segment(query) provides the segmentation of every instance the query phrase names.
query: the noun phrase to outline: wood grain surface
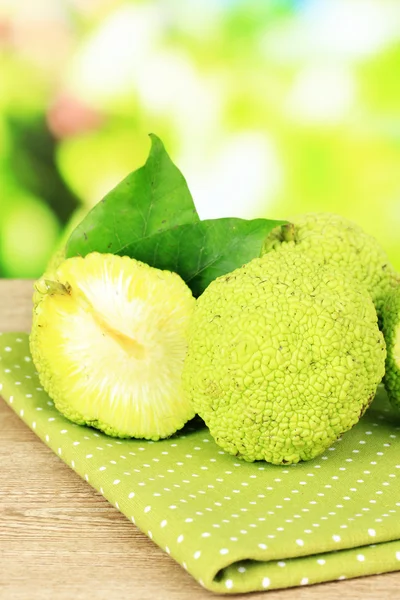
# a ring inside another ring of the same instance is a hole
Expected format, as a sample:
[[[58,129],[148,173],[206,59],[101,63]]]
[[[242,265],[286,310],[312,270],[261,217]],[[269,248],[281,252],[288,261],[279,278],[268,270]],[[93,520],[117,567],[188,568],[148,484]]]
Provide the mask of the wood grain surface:
[[[129,600],[133,599],[192,600],[222,598],[203,589],[176,563],[70,469],[39,440],[8,407],[4,401],[0,399],[0,600]],[[234,596],[251,600],[316,600],[322,597],[328,600],[353,600],[400,599],[400,573],[395,573],[286,590]],[[32,282],[0,280],[0,331],[29,331],[31,307]]]

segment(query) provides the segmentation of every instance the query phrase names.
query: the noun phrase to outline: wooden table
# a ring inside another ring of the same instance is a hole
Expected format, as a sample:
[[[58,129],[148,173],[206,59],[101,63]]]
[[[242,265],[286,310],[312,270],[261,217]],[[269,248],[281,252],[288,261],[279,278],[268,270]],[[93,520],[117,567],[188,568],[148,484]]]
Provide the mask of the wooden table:
[[[0,399],[0,600],[126,600],[130,599],[195,600],[218,597],[203,589],[179,566],[48,449],[7,406],[4,401]],[[323,597],[327,600],[392,599],[400,599],[400,572],[306,587],[236,596],[240,598],[272,600],[311,600]],[[0,280],[0,331],[29,331],[31,307],[32,281]]]

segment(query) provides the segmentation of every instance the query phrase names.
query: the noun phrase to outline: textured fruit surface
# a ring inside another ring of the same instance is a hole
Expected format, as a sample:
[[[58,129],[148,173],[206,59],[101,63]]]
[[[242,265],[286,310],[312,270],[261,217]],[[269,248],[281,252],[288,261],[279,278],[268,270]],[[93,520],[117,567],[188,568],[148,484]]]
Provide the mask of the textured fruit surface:
[[[121,437],[136,437],[156,440],[171,435],[195,415],[183,392],[181,378],[183,364],[187,349],[188,328],[195,302],[189,289],[179,276],[173,273],[156,269],[127,257],[93,253],[83,258],[79,257],[66,260],[53,273],[52,279],[43,278],[36,283],[39,300],[34,309],[32,332],[30,338],[31,352],[43,386],[63,414],[75,423],[92,425],[110,435]]]
[[[183,374],[184,384],[196,410],[206,423],[217,443],[228,452],[249,461],[263,459],[274,464],[291,463],[311,459],[321,453],[344,432],[356,424],[374,397],[377,387],[383,376],[386,351],[382,334],[378,329],[376,312],[367,290],[344,274],[334,273],[331,268],[316,265],[297,251],[268,254],[212,282],[197,302],[190,332],[188,353]]]
[[[400,409],[400,287],[388,295],[382,309],[382,329],[385,339],[387,348],[386,369],[384,381],[387,393],[391,402],[396,408]]]
[[[285,226],[276,228],[265,241],[261,255],[285,246],[291,247],[296,246],[315,260],[333,268],[347,269],[355,278],[366,286],[380,315],[382,304],[387,293],[400,282],[400,277],[390,263],[388,257],[375,238],[364,232],[362,228],[341,216],[329,213],[311,213],[298,216],[291,220],[292,227]]]

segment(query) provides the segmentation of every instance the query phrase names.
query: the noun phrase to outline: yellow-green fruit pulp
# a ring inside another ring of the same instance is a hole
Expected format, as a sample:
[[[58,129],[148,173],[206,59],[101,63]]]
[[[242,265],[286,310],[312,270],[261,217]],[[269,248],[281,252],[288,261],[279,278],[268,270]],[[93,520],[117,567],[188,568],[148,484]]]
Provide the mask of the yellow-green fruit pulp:
[[[188,353],[183,372],[184,385],[196,411],[204,420],[217,443],[226,451],[248,461],[263,459],[274,464],[286,464],[314,458],[327,448],[342,434],[356,424],[372,400],[383,376],[386,351],[383,337],[378,328],[376,312],[370,297],[364,287],[344,274],[314,263],[297,251],[268,254],[212,282],[197,301],[190,332]]]
[[[307,253],[315,262],[319,262],[335,269],[348,270],[354,278],[365,285],[371,296],[380,317],[381,307],[384,299],[388,292],[400,283],[400,277],[391,264],[388,257],[375,238],[365,232],[360,226],[341,216],[329,213],[310,213],[291,218],[291,224],[274,229],[265,241],[261,255],[271,251],[286,247],[296,247],[303,252]]]
[[[93,426],[112,436],[145,438],[155,440],[169,436],[179,429],[195,414],[182,388],[181,375],[187,348],[188,329],[195,303],[190,290],[177,274],[153,268],[130,258],[104,254],[93,253],[86,256],[67,259],[56,268],[51,279],[43,278],[36,283],[38,300],[34,308],[32,332],[30,338],[31,352],[43,386],[53,400],[59,411],[72,421]]]
[[[387,348],[386,369],[384,381],[386,390],[391,403],[400,410],[400,287],[399,287],[388,295],[382,308],[382,329],[385,339]]]

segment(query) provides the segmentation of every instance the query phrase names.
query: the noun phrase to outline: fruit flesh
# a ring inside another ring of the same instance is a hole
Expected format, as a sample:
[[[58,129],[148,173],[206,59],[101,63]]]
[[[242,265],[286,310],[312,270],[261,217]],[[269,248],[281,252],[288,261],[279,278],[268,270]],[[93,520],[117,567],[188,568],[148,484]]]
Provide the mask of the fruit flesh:
[[[31,340],[32,354],[44,388],[54,400],[57,408],[68,418],[76,423],[92,425],[113,436],[158,439],[172,434],[194,416],[194,412],[184,395],[181,383],[181,373],[187,349],[187,331],[195,302],[189,289],[177,274],[159,270],[125,257],[93,253],[84,258],[72,258],[65,261],[58,267],[52,280],[41,280],[37,286],[40,300],[35,308]]]

